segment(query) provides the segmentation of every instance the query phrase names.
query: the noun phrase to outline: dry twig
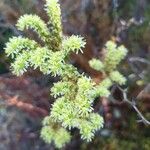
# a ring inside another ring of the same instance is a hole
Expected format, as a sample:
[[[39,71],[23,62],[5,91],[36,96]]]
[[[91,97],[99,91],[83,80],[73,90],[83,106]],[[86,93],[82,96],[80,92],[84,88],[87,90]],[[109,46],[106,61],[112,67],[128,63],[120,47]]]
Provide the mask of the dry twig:
[[[121,87],[117,86],[122,93],[123,95],[123,102],[127,103],[134,108],[134,109],[137,113],[140,119],[138,122],[142,122],[146,125],[150,125],[150,121],[147,120],[140,111],[137,107],[135,99],[132,99],[131,102],[128,98],[127,93],[127,89],[122,89]]]

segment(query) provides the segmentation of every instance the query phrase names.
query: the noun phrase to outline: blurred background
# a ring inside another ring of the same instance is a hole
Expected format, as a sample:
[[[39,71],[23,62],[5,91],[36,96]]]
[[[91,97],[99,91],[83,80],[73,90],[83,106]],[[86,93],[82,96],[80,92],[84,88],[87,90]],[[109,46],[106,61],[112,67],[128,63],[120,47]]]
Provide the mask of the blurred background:
[[[121,88],[123,89],[128,88],[127,96],[129,100],[134,100],[134,104],[142,114],[145,119],[150,120],[150,36],[150,0],[64,0],[60,0],[62,12],[63,31],[65,35],[79,34],[85,37],[87,44],[84,50],[84,54],[74,55],[73,53],[70,57],[71,63],[83,72],[90,76],[95,80],[99,80],[100,75],[89,67],[88,62],[93,57],[99,58],[103,57],[103,48],[105,43],[109,40],[115,41],[119,44],[125,45],[129,51],[128,55],[126,58],[118,68],[127,78],[127,84]],[[49,96],[49,88],[59,78],[53,78],[50,76],[45,76],[37,70],[35,71],[30,71],[21,77],[17,77],[11,74],[9,67],[12,60],[6,57],[4,50],[5,44],[10,37],[23,34],[16,29],[15,25],[19,17],[26,13],[38,14],[42,19],[47,20],[46,14],[43,10],[44,0],[0,0],[0,150],[51,150],[55,149],[53,144],[49,145],[44,143],[40,138],[41,120],[48,114],[50,105],[54,101],[52,97]],[[102,114],[105,120],[105,126],[101,131],[97,132],[95,137],[92,142],[88,143],[80,139],[79,131],[75,130],[72,131],[73,138],[71,143],[67,144],[64,150],[146,150],[150,150],[150,125],[143,121],[132,106],[122,100],[124,93],[115,85],[111,88],[112,94],[108,99],[104,98],[100,98],[95,106],[95,110],[101,114]],[[30,32],[26,32],[25,34],[36,39],[36,36]]]

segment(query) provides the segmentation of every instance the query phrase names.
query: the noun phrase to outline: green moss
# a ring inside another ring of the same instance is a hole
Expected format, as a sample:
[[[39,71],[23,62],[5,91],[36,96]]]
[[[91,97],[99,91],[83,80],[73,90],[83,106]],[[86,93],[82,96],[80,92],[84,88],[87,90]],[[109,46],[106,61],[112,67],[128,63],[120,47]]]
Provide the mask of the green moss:
[[[60,8],[58,0],[46,0],[45,10],[50,20],[46,23],[36,15],[25,15],[19,19],[17,25],[18,29],[22,31],[26,29],[31,29],[37,33],[43,42],[44,47],[33,40],[28,38],[18,37],[13,37],[6,45],[5,51],[7,55],[15,59],[11,66],[13,73],[17,75],[21,75],[28,70],[29,67],[38,68],[45,74],[50,74],[55,77],[56,76],[60,76],[60,81],[54,84],[51,90],[52,94],[55,98],[55,101],[51,108],[49,116],[44,119],[43,123],[43,127],[41,131],[41,136],[45,141],[49,143],[54,142],[56,147],[60,148],[70,141],[71,137],[69,131],[73,128],[78,128],[81,134],[81,138],[87,141],[91,141],[95,134],[95,132],[102,128],[104,123],[103,118],[99,114],[94,112],[93,103],[96,97],[103,96],[107,97],[110,94],[109,89],[115,80],[119,85],[124,83],[122,75],[118,72],[114,74],[120,61],[126,56],[127,50],[122,46],[117,47],[117,46],[114,42],[110,41],[106,43],[107,54],[103,62],[97,64],[98,60],[96,63],[92,63],[91,67],[96,68],[100,65],[105,66],[98,70],[103,72],[106,77],[102,82],[97,84],[89,77],[88,77],[83,73],[79,73],[76,68],[72,65],[68,63],[68,57],[71,51],[76,53],[81,52],[85,45],[85,41],[83,37],[74,35],[70,37],[62,36],[61,13]],[[118,79],[113,79],[117,77]]]

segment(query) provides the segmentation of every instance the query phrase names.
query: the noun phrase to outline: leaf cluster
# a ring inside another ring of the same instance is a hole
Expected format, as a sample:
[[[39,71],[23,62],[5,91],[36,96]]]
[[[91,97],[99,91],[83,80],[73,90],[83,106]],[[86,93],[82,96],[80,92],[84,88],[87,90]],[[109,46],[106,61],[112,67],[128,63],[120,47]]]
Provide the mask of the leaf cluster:
[[[93,111],[94,110],[93,105],[95,98],[101,96],[109,96],[110,92],[109,91],[110,86],[115,82],[121,84],[125,84],[125,78],[115,69],[120,62],[125,56],[127,51],[123,46],[117,47],[115,43],[111,42],[111,41],[106,44],[107,53],[104,62],[94,59],[89,62],[92,68],[97,70],[106,74],[106,78],[101,82],[97,84],[89,77],[88,77],[83,73],[79,73],[73,65],[68,63],[68,57],[72,51],[76,53],[81,52],[85,45],[85,41],[83,37],[73,35],[69,37],[63,36],[62,32],[61,15],[60,6],[57,0],[46,0],[45,8],[49,21],[46,23],[39,17],[35,15],[25,15],[20,18],[17,23],[18,29],[22,31],[27,29],[31,29],[38,34],[39,38],[44,42],[44,46],[37,42],[32,39],[27,38],[19,36],[20,37],[12,37],[6,45],[5,51],[8,56],[12,57],[14,61],[11,66],[13,73],[17,75],[22,75],[30,67],[35,68],[33,69],[39,68],[42,73],[46,74],[50,74],[53,76],[59,76],[61,80],[53,85],[51,89],[51,95],[55,97],[55,101],[52,105],[49,116],[46,117],[43,121],[43,127],[41,131],[41,137],[48,143],[55,142],[56,147],[60,148],[70,141],[71,137],[69,131],[73,128],[78,128],[81,134],[81,138],[91,142],[95,132],[103,127],[104,122],[103,117]]]

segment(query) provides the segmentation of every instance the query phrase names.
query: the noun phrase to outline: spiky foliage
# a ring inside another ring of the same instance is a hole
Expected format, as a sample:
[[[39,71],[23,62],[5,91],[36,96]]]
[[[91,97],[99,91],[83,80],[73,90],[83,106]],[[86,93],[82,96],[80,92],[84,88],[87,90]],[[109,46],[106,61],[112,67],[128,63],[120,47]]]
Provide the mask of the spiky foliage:
[[[91,67],[106,74],[106,78],[101,82],[97,84],[89,77],[84,74],[79,73],[76,68],[72,65],[67,63],[67,58],[72,51],[76,53],[81,52],[85,45],[85,41],[83,37],[74,35],[70,37],[66,37],[62,36],[62,31],[60,7],[57,0],[46,0],[45,9],[49,18],[49,20],[47,24],[42,21],[38,16],[34,15],[25,15],[19,19],[17,25],[18,29],[22,30],[27,29],[33,29],[39,36],[44,43],[44,46],[42,46],[33,40],[28,38],[18,37],[14,37],[10,39],[6,46],[5,50],[8,56],[14,57],[14,62],[11,67],[14,74],[21,75],[26,72],[29,67],[38,68],[45,74],[50,74],[53,76],[59,76],[61,80],[59,82],[55,83],[51,90],[51,95],[56,99],[52,107],[49,115],[43,121],[43,127],[41,131],[41,137],[48,143],[55,142],[56,147],[60,148],[65,145],[65,143],[69,142],[71,137],[68,130],[73,128],[77,128],[80,130],[81,138],[91,142],[95,132],[103,127],[103,119],[98,113],[94,113],[93,109],[93,103],[96,97],[101,96],[108,96],[110,92],[109,91],[109,87],[115,82],[121,84],[125,81],[121,79],[117,79],[117,77],[124,78],[117,72],[112,72],[120,62],[126,54],[124,47],[120,47],[116,48],[116,45],[112,42],[107,43],[106,46],[108,50],[104,63],[100,61],[95,59],[90,61]]]
[[[35,15],[23,15],[25,16],[21,16],[18,21],[17,25],[16,25],[19,30],[22,31],[26,29],[32,29],[36,32],[37,32],[40,38],[45,42],[47,41],[48,43],[49,39],[49,33],[50,33],[46,24],[45,23],[39,16]]]
[[[117,46],[114,42],[110,41],[106,43],[106,47],[107,51],[106,57],[104,61],[104,67],[106,71],[110,72],[115,69],[116,69],[117,66],[126,55],[127,53],[127,49],[123,46],[121,46],[117,47]]]
[[[99,60],[94,58],[93,59],[89,61],[89,65],[94,69],[98,71],[102,71],[104,67],[103,63]]]
[[[98,71],[100,71],[104,73],[112,82],[115,82],[121,85],[125,84],[126,80],[123,76],[122,74],[117,71],[117,66],[121,61],[127,54],[127,49],[122,45],[117,47],[117,46],[113,41],[109,41],[107,42],[105,47],[107,51],[106,54],[105,58],[104,58],[103,62],[98,59],[95,59],[95,58],[89,61],[89,65],[94,69]]]

